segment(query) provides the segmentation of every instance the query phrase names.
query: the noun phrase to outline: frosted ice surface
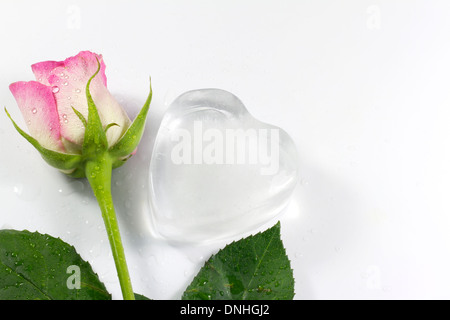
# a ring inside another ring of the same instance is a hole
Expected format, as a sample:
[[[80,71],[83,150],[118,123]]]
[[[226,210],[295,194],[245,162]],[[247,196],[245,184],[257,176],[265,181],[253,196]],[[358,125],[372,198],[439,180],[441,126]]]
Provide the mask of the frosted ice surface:
[[[187,92],[178,97],[169,107],[164,116],[156,138],[150,166],[150,203],[152,223],[155,232],[167,239],[184,242],[206,242],[214,240],[232,238],[251,231],[273,218],[286,206],[297,182],[298,172],[297,153],[292,139],[280,128],[263,123],[252,117],[240,100],[229,92],[217,89],[202,89]]]

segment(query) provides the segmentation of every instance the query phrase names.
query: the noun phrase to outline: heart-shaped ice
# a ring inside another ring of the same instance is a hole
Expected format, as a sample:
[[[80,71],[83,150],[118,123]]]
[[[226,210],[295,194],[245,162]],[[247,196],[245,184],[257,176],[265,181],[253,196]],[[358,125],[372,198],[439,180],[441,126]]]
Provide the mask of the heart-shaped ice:
[[[217,89],[204,89],[187,92],[181,95],[170,105],[164,116],[156,138],[150,165],[150,201],[152,224],[156,232],[167,239],[185,242],[205,242],[213,240],[232,238],[251,231],[273,218],[286,206],[297,182],[298,166],[296,149],[292,140],[285,131],[277,127],[263,123],[253,118],[239,99],[229,92]]]

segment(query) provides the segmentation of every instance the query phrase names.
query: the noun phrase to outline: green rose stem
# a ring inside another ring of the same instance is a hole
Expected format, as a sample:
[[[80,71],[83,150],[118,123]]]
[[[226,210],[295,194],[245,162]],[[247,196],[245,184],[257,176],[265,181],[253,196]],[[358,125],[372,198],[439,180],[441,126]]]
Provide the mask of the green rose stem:
[[[134,295],[126,261],[118,224],[114,208],[111,191],[112,158],[106,153],[102,156],[98,156],[97,159],[87,162],[85,168],[85,173],[100,207],[107,232],[115,263],[122,292],[124,300],[134,300]]]
[[[91,95],[89,88],[92,80],[100,70],[100,64],[97,60],[98,64],[97,72],[89,79],[86,88],[86,94],[89,112],[87,121],[75,110],[74,110],[82,122],[86,123],[85,136],[83,144],[82,153],[88,155],[84,165],[85,175],[90,183],[101,210],[115,263],[124,300],[135,300],[130,278],[117,220],[113,204],[111,192],[111,179],[112,169],[123,164],[136,148],[143,133],[146,117],[152,97],[152,93],[151,86],[149,96],[144,106],[136,118],[122,138],[113,146],[110,149],[106,137],[106,131],[116,123],[109,124],[103,128],[97,109]]]

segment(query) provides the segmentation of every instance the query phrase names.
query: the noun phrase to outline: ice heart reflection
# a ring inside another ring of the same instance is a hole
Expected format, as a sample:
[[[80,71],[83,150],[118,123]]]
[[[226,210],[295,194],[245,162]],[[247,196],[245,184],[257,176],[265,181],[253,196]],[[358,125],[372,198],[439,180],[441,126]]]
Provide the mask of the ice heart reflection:
[[[203,89],[188,92],[181,95],[170,105],[163,118],[156,139],[150,165],[150,201],[152,225],[159,235],[170,240],[186,242],[205,242],[236,237],[251,231],[273,218],[286,206],[297,182],[298,172],[298,163],[295,145],[286,132],[279,128],[259,121],[251,116],[241,101],[231,93],[217,89]]]

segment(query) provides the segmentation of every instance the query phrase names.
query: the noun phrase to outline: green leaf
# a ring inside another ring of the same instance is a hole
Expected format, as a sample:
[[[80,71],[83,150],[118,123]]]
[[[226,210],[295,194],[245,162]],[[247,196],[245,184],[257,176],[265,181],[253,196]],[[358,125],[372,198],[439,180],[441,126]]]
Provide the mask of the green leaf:
[[[87,123],[85,129],[85,133],[83,147],[82,155],[93,155],[107,150],[108,144],[105,132],[102,125],[101,120],[99,116],[98,111],[92,97],[89,89],[91,82],[99,72],[101,67],[100,63],[97,58],[98,68],[94,74],[88,81],[86,88],[86,94],[88,105],[88,118]]]
[[[151,299],[145,296],[140,294],[134,293],[135,297],[135,300],[151,300]]]
[[[144,105],[139,113],[131,125],[119,141],[115,145],[110,148],[109,152],[112,156],[116,158],[120,158],[125,157],[131,154],[137,147],[140,141],[144,131],[146,119],[149,109],[150,104],[152,99],[152,88],[150,82],[150,91],[147,99]]]
[[[287,256],[280,237],[280,223],[278,222],[275,226],[265,231],[230,244],[209,259],[202,268],[182,296],[182,300],[288,300],[294,298],[294,283],[293,272],[290,266],[290,262]]]
[[[81,258],[74,248],[60,239],[36,232],[9,230],[0,230],[0,300],[108,300],[112,297],[107,291],[104,285],[93,271],[90,265]]]
[[[16,130],[30,143],[38,150],[45,161],[50,165],[58,169],[63,170],[71,170],[77,167],[81,163],[82,159],[80,155],[61,153],[51,150],[42,147],[38,141],[29,135],[25,132],[14,122],[6,108],[5,107],[5,111],[7,115],[12,122]]]

